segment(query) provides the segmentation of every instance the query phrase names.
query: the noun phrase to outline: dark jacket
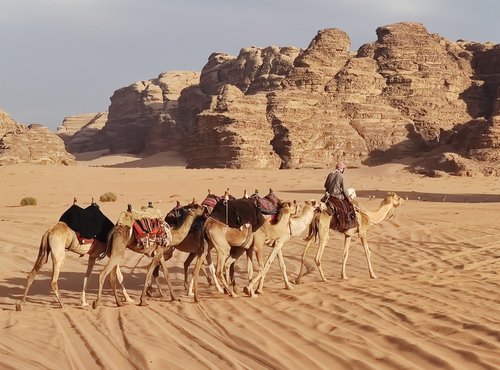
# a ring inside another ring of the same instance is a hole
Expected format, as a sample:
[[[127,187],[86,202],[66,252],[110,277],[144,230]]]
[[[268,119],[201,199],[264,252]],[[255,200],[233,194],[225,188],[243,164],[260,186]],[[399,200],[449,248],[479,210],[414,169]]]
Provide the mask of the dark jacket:
[[[341,172],[336,170],[328,175],[325,182],[324,186],[326,192],[335,197],[339,199],[346,199],[351,201],[344,183],[344,177]]]

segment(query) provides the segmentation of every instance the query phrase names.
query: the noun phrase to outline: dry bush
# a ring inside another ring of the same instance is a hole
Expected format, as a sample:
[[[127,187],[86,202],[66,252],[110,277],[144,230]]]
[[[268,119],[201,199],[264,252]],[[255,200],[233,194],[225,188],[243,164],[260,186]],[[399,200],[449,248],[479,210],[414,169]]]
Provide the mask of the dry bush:
[[[37,205],[37,201],[36,198],[32,197],[25,197],[20,201],[20,205],[23,206],[33,206]]]
[[[117,195],[114,193],[110,192],[106,192],[100,196],[100,201],[103,202],[113,202],[117,200]]]

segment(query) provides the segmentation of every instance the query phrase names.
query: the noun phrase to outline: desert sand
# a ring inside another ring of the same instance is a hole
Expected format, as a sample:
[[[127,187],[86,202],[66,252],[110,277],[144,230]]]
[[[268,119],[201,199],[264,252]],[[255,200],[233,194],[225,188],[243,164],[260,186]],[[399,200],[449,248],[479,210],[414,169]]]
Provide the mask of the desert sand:
[[[200,277],[201,302],[197,304],[183,292],[182,262],[186,255],[178,251],[168,263],[175,288],[181,297],[181,303],[153,297],[146,308],[133,305],[117,308],[107,283],[105,287],[103,305],[96,310],[78,307],[87,258],[68,252],[59,282],[64,308],[59,308],[49,283],[52,269],[50,261],[37,276],[22,312],[15,311],[15,303],[23,294],[27,274],[35,261],[41,236],[77,198],[80,205],[85,206],[105,192],[118,194],[118,201],[100,203],[101,210],[114,222],[129,202],[137,208],[151,201],[165,213],[172,208],[176,201],[203,200],[209,188],[215,193],[223,193],[227,186],[235,196],[258,189],[265,194],[270,186],[281,199],[299,201],[321,198],[323,182],[328,170],[274,170],[184,169],[181,162],[159,167],[154,159],[128,158],[117,166],[103,167],[120,161],[118,157],[85,158],[76,166],[50,166],[22,165],[0,166],[0,334],[0,369],[385,369],[491,369],[500,368],[500,183],[497,178],[476,178],[454,177],[428,178],[406,172],[402,163],[350,169],[346,173],[348,184],[356,188],[360,203],[366,209],[375,210],[386,193],[392,190],[407,200],[390,222],[372,226],[369,233],[373,267],[379,279],[369,277],[363,250],[358,239],[353,240],[347,270],[349,280],[340,280],[343,236],[333,231],[323,258],[323,268],[329,280],[322,283],[314,261],[315,249],[310,253],[302,283],[285,291],[277,260],[273,263],[262,295],[255,298],[245,297],[231,298],[215,291]],[[126,250],[123,269],[125,284],[132,298],[138,303],[148,259]],[[305,242],[302,237],[293,237],[283,250],[291,281],[297,276]],[[104,263],[98,262],[91,279],[87,298],[91,303],[96,297],[97,275]],[[239,287],[245,282],[246,263],[242,258],[236,267]],[[18,202],[25,196],[35,197],[39,205],[21,207]]]

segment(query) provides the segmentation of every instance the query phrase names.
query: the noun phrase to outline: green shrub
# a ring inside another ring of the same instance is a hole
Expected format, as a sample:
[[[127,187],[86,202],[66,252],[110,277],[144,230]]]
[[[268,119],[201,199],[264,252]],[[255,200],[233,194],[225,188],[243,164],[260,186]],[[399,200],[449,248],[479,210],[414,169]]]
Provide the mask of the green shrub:
[[[33,206],[37,205],[37,201],[36,198],[32,197],[25,197],[20,201],[20,205],[22,206],[26,206],[30,205]]]
[[[100,201],[103,202],[113,202],[117,200],[117,195],[114,193],[110,192],[106,192],[100,196]]]

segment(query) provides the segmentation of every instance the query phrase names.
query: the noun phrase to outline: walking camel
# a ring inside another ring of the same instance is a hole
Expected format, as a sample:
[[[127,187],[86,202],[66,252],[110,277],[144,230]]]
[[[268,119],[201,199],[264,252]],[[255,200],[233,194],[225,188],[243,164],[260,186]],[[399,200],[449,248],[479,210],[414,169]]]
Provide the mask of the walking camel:
[[[53,268],[51,282],[51,287],[61,308],[63,305],[58,288],[58,279],[65,257],[67,251],[73,252],[81,255],[88,254],[88,262],[86,272],[84,276],[82,292],[80,304],[83,308],[89,305],[86,301],[86,291],[88,284],[88,280],[97,259],[101,259],[108,254],[106,242],[101,241],[96,238],[90,243],[81,244],[76,234],[65,222],[59,221],[45,232],[40,241],[39,252],[33,268],[27,276],[27,282],[24,294],[21,300],[16,303],[16,308],[18,311],[22,310],[22,306],[26,301],[28,293],[33,282],[40,269],[48,262],[49,255],[51,255]],[[133,301],[128,294],[123,284],[123,276],[119,268],[115,277],[118,281],[121,287],[125,302],[129,303]],[[92,206],[96,205],[92,200]],[[73,204],[76,205],[76,198]]]
[[[136,252],[151,255],[152,259],[146,274],[143,290],[140,301],[141,306],[147,305],[146,290],[150,283],[153,270],[156,265],[161,264],[167,284],[169,288],[172,301],[177,299],[170,282],[168,271],[164,257],[164,253],[170,248],[172,243],[178,243],[186,237],[196,217],[201,216],[204,211],[201,206],[194,204],[190,209],[184,221],[179,227],[170,229],[171,235],[171,241],[165,245],[155,244],[149,248],[138,245],[133,233],[132,227],[134,220],[133,212],[123,212],[121,224],[114,226],[109,235],[108,242],[111,252],[108,262],[99,275],[99,284],[97,297],[93,304],[93,308],[97,308],[101,300],[104,281],[109,274],[110,280],[117,305],[122,306],[123,304],[118,300],[114,275],[119,271],[120,263],[124,255],[125,249],[130,249]]]
[[[198,278],[201,265],[212,248],[216,248],[217,256],[216,276],[222,283],[223,287],[231,296],[236,297],[237,295],[235,291],[229,287],[228,278],[229,272],[228,267],[233,263],[235,259],[230,257],[232,247],[239,247],[249,251],[246,256],[250,259],[250,247],[255,251],[260,273],[263,268],[261,252],[266,238],[271,238],[276,234],[280,235],[285,232],[289,225],[290,218],[292,214],[292,204],[288,202],[284,202],[279,212],[277,224],[273,224],[267,219],[260,228],[253,232],[248,228],[244,227],[240,229],[228,227],[226,224],[212,217],[208,218],[203,227],[203,235],[207,243],[203,245],[203,249],[196,262],[193,274],[194,286],[194,301],[199,302],[198,289]],[[247,264],[249,280],[252,278],[253,270],[251,261]]]
[[[375,279],[376,277],[372,267],[370,256],[370,250],[368,244],[367,231],[370,225],[378,224],[384,221],[390,220],[395,214],[396,208],[404,204],[404,200],[395,193],[391,192],[382,200],[378,210],[374,211],[362,210],[357,207],[355,207],[358,226],[347,230],[343,232],[345,238],[344,241],[343,256],[341,274],[341,279],[348,279],[345,270],[352,236],[357,234],[361,241],[363,246],[367,262],[369,273],[371,278]],[[301,260],[301,267],[295,283],[299,284],[304,270],[305,262],[309,248],[313,245],[317,237],[319,241],[319,245],[315,261],[319,271],[322,281],[327,281],[322,268],[321,263],[322,256],[326,245],[328,241],[330,226],[331,216],[325,209],[316,214],[310,226],[309,233],[305,239],[307,243],[303,252]]]
[[[273,248],[264,266],[255,278],[253,278],[245,289],[245,291],[248,295],[253,296],[253,286],[258,282],[260,283],[254,293],[262,293],[265,277],[270,267],[276,256],[278,256],[279,263],[285,283],[285,288],[289,290],[293,288],[289,281],[282,252],[282,249],[286,242],[293,236],[298,236],[302,234],[311,223],[315,214],[316,208],[316,200],[311,201],[307,201],[300,207],[301,211],[299,216],[290,218],[288,227],[284,229],[276,229],[276,232],[266,234],[265,243]],[[254,236],[254,248],[256,243],[260,242],[264,239]]]

